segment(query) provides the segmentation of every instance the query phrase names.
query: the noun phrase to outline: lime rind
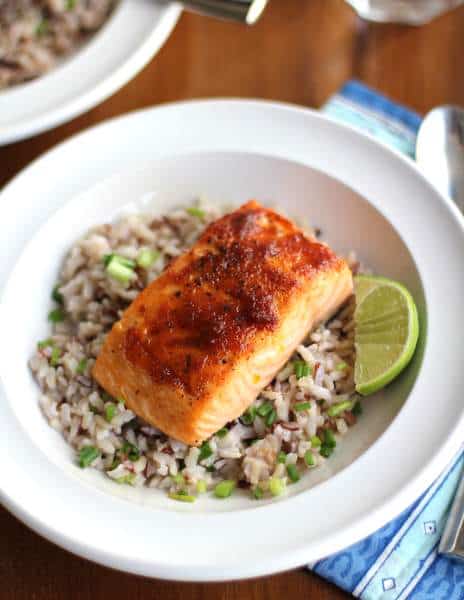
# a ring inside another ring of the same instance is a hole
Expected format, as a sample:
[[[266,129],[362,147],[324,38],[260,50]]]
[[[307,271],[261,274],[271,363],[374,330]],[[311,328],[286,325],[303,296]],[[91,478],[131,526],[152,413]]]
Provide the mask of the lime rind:
[[[383,277],[357,276],[355,280],[356,307],[355,314],[355,347],[356,351],[355,372],[356,391],[363,395],[369,395],[384,387],[400,374],[413,357],[419,335],[419,324],[417,308],[409,291],[401,284]]]

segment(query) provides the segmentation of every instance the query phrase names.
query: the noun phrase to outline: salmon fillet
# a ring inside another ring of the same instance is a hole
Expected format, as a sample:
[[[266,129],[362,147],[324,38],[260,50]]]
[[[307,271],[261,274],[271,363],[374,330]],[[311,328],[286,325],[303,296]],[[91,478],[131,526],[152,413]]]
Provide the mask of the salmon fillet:
[[[198,445],[230,421],[239,417],[288,360],[296,347],[316,324],[327,319],[352,293],[352,274],[346,262],[335,255],[329,247],[306,235],[292,223],[277,213],[252,201],[211,224],[189,251],[172,261],[162,274],[139,294],[107,336],[93,370],[94,377],[109,394],[123,399],[133,412],[168,435],[187,444]]]

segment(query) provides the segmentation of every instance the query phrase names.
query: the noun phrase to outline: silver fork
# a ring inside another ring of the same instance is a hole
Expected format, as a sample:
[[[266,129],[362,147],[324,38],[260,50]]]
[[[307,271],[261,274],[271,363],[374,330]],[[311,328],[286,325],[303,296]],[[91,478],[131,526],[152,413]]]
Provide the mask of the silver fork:
[[[182,3],[187,9],[211,16],[224,19],[229,19],[245,23],[252,26],[259,18],[267,5],[268,0],[183,0]]]

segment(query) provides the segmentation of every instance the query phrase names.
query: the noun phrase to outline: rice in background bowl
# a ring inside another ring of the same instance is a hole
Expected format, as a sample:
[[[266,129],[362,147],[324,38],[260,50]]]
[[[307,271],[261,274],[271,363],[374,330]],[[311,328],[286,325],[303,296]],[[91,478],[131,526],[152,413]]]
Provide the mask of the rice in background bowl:
[[[61,58],[69,55],[76,50],[105,23],[117,0],[33,0],[1,0],[0,5],[0,89],[31,80],[44,74],[54,67]]]

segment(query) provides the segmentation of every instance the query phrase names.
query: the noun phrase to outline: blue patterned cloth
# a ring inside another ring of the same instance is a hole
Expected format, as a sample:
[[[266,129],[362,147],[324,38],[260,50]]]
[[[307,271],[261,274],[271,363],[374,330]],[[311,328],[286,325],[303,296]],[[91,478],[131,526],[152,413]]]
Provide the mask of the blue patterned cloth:
[[[357,597],[366,600],[464,600],[464,564],[437,554],[438,545],[454,494],[464,470],[464,451],[460,451],[446,471],[437,480],[417,501],[394,520],[367,538],[341,552],[308,565],[313,571]],[[419,115],[391,101],[356,81],[349,81],[323,108],[324,112],[334,118],[351,124],[370,133],[388,145],[392,146],[413,158],[415,154],[415,140],[421,119]]]

